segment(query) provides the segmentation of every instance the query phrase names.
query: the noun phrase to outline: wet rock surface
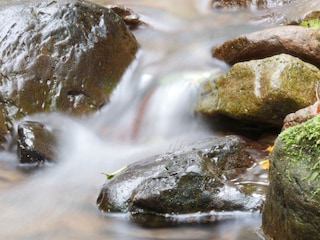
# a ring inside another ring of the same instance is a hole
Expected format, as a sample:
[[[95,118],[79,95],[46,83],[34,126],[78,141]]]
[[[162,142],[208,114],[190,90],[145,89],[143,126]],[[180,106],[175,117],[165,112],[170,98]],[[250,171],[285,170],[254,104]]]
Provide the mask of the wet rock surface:
[[[9,133],[8,126],[6,124],[7,120],[6,119],[6,115],[4,113],[2,104],[0,104],[0,150],[4,150],[7,140],[8,135],[9,137]]]
[[[270,170],[270,184],[263,212],[263,223],[262,227],[266,235],[271,239],[300,239],[320,239],[320,218],[318,214],[320,210],[319,202],[320,200],[320,182],[319,173],[320,175],[319,159],[320,153],[319,149],[320,115],[306,122],[289,128],[281,133],[276,140],[274,149],[271,154],[270,159],[271,163]]]
[[[281,27],[272,28],[244,35],[239,36],[233,39],[227,41],[220,45],[213,48],[212,53],[213,57],[220,59],[231,65],[240,62],[255,59],[260,59],[283,53],[297,57],[306,62],[308,62],[320,68],[320,32],[310,28],[298,26],[283,26]]]
[[[232,66],[229,71],[215,79],[210,80],[204,83],[196,107],[196,111],[206,115],[214,116],[225,115],[238,120],[267,124],[282,127],[283,121],[286,115],[313,104],[316,100],[316,84],[320,79],[320,73],[319,69],[312,65],[304,62],[299,59],[286,54],[281,54],[268,58],[238,63]]]
[[[233,8],[231,9],[238,8],[255,8],[259,9],[277,6],[280,6],[284,4],[292,2],[292,0],[266,0],[212,0],[212,7],[215,8],[219,9],[223,8],[224,9],[228,9]]]
[[[126,7],[122,6],[114,5],[110,5],[112,6],[106,6],[113,11],[119,16],[121,17],[123,21],[127,24],[130,29],[135,29],[142,25],[145,25],[145,23],[141,21],[139,16],[130,9]]]
[[[29,121],[24,121],[18,125],[18,129],[17,144],[18,155],[20,163],[37,164],[41,164],[45,161],[54,161],[56,153],[54,149],[57,147],[57,135],[55,131],[46,127],[45,125],[39,122]]]
[[[0,85],[1,103],[4,122],[1,123],[0,129],[1,133],[9,130],[13,120],[32,113],[50,111],[60,111],[77,114],[83,114],[95,111],[107,102],[111,92],[134,57],[138,47],[134,37],[120,17],[112,11],[89,2],[73,0],[59,0],[57,1],[37,1],[4,7],[0,11]],[[6,126],[6,130],[2,125]]]
[[[251,167],[255,161],[248,152],[249,148],[241,138],[236,136],[228,136],[224,137],[214,137],[197,143],[178,153],[171,153],[140,161],[130,165],[124,170],[112,179],[107,181],[103,187],[97,200],[97,204],[100,209],[105,212],[129,212],[137,218],[137,214],[149,215],[166,214],[177,214],[213,211],[243,211],[256,210],[261,202],[262,195],[249,193],[241,190],[241,186],[233,184],[232,180],[241,174],[245,172],[247,168]]]

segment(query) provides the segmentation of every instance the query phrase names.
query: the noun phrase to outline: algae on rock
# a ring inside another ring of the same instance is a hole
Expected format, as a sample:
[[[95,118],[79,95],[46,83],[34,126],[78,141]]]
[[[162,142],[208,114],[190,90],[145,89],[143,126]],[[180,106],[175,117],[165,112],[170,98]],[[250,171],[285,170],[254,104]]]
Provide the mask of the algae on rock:
[[[288,114],[297,110],[313,104],[316,99],[315,88],[316,82],[320,80],[320,72],[318,68],[295,57],[285,54],[281,54],[268,58],[238,63],[232,66],[229,71],[215,79],[208,80],[203,86],[196,107],[196,111],[209,116],[222,114],[236,119],[261,123],[266,123],[277,126],[282,126],[283,119]]]
[[[288,161],[289,167],[299,163],[299,161],[307,161],[306,164],[302,164],[299,170],[303,170],[302,168],[306,168],[305,170],[311,173],[301,179],[302,180],[308,181],[308,184],[320,176],[320,114],[314,118],[302,124],[292,127],[285,131],[280,134],[279,137],[284,144],[283,147],[287,154]],[[316,196],[320,191],[320,183],[311,193]],[[287,177],[292,180],[289,170]]]
[[[272,239],[289,239],[293,240],[308,239],[320,239],[320,218],[319,214],[320,208],[320,147],[320,115],[319,115],[303,123],[287,129],[280,134],[276,140],[274,149],[271,154],[270,159],[271,163],[270,172],[270,184],[263,212],[263,222],[262,227],[265,234]]]

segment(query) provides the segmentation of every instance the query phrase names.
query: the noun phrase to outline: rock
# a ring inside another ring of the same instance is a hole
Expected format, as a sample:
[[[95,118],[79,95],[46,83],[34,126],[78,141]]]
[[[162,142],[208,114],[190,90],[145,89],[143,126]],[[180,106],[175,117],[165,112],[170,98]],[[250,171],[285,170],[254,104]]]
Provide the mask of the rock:
[[[134,58],[138,47],[136,40],[120,17],[111,10],[85,1],[71,0],[61,0],[49,1],[37,1],[0,8],[0,85],[1,103],[7,126],[14,120],[33,113],[51,111],[60,111],[77,114],[83,114],[95,111],[107,102],[110,94],[120,79],[125,70]]]
[[[281,239],[299,240],[306,239],[315,240],[320,238],[320,218],[319,214],[320,208],[319,201],[320,203],[320,166],[319,162],[320,150],[319,146],[320,132],[320,116],[317,116],[306,122],[287,129],[280,134],[276,140],[274,147],[270,157],[270,184],[263,212],[263,216],[262,229],[269,239]]]
[[[319,114],[320,110],[319,100],[316,103],[312,105],[302,109],[299,109],[298,111],[289,114],[285,117],[283,125],[282,130],[284,130],[288,128],[304,122],[314,117]]]
[[[6,116],[3,111],[3,106],[4,105],[0,104],[0,150],[6,149],[5,148],[5,143],[7,139],[5,138],[9,135],[9,131],[7,126],[6,125],[7,119],[6,121]]]
[[[17,138],[18,144],[17,143],[18,149],[18,155],[20,163],[31,163],[40,164],[46,161],[52,161],[55,159],[56,135],[54,130],[51,130],[41,123],[32,121],[24,121],[18,125],[18,134]]]
[[[221,8],[228,8],[226,9],[235,8],[256,8],[260,9],[263,8],[267,8],[281,5],[292,2],[292,0],[266,0],[218,0],[211,0],[212,6],[214,8],[220,9]]]
[[[316,100],[316,93],[315,88],[317,81],[320,81],[320,73],[319,69],[312,65],[304,62],[299,59],[286,54],[281,54],[268,58],[238,63],[232,66],[229,71],[215,79],[208,80],[202,87],[198,101],[197,99],[196,111],[206,115],[213,116],[224,115],[239,120],[272,125],[278,127],[282,127],[283,121],[286,115],[313,104]]]
[[[145,23],[141,21],[139,15],[135,14],[132,10],[126,7],[122,6],[114,5],[109,5],[111,6],[106,6],[113,11],[119,16],[121,17],[123,21],[127,24],[130,29],[135,29],[139,27],[141,25],[145,25]]]
[[[268,9],[255,13],[254,22],[259,24],[263,23],[275,25],[279,26],[292,25],[299,25],[302,21],[307,19],[312,16],[317,16],[313,12],[314,12],[320,9],[320,2],[317,0],[300,0],[298,1],[290,1],[290,3],[275,7],[271,9]],[[274,3],[270,3],[273,4],[278,4]]]
[[[212,53],[213,57],[223,60],[228,64],[232,65],[238,62],[246,61],[254,59],[260,59],[284,53],[297,57],[306,62],[308,62],[320,68],[320,32],[309,28],[298,26],[282,26],[268,29],[240,36],[225,42],[223,44],[213,48]]]
[[[130,165],[126,169],[104,184],[97,201],[98,208],[105,212],[129,212],[132,214],[155,215],[172,214],[195,213],[199,211],[230,211],[239,210],[243,211],[256,210],[262,197],[258,194],[254,195],[241,190],[240,186],[234,184],[231,180],[245,172],[248,167],[252,166],[254,161],[246,149],[246,144],[241,138],[234,136],[227,136],[225,137],[217,137],[199,142],[178,153],[169,153],[165,155],[139,161]]]
[[[315,19],[320,19],[320,12],[319,10],[315,10],[313,11],[312,11],[306,14],[305,15],[302,20],[303,21],[307,21]]]

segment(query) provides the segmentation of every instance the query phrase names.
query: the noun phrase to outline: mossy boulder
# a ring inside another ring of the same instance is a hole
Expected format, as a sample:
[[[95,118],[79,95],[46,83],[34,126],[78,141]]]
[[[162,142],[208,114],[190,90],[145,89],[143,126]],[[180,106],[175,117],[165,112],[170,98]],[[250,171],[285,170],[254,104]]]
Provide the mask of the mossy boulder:
[[[304,123],[289,128],[282,132],[275,141],[275,145],[270,157],[271,166],[270,167],[270,184],[263,212],[263,220],[262,227],[264,232],[270,239],[279,240],[285,239],[296,240],[308,239],[312,240],[320,239],[320,136],[320,114]]]
[[[135,56],[138,46],[136,39],[119,16],[111,10],[86,1],[73,0],[31,1],[3,6],[0,11],[0,102],[7,130],[11,128],[10,122],[16,119],[32,113],[52,111],[59,111],[76,114],[83,114],[94,112],[107,102],[110,94],[120,79],[122,75]]]
[[[316,100],[316,82],[320,80],[320,72],[318,68],[295,57],[285,54],[282,54],[259,60],[253,60],[245,62],[241,62],[234,65],[225,73],[214,79],[210,79],[203,84],[196,106],[196,111],[208,116],[224,115],[236,119],[251,122],[266,124],[278,127],[282,126],[283,120],[287,114],[294,112],[300,109],[313,104]]]

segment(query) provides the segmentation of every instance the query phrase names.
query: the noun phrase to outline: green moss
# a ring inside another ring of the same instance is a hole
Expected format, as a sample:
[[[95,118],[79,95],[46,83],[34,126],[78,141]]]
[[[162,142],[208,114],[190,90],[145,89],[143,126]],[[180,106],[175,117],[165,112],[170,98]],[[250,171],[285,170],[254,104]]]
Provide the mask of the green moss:
[[[295,167],[301,167],[306,169],[310,174],[301,179],[307,181],[309,185],[311,181],[314,182],[320,175],[320,114],[302,124],[297,125],[293,127],[289,128],[281,133],[279,137],[283,144],[283,148],[286,152],[289,162],[288,168]],[[320,186],[318,186],[316,190],[312,192],[312,196],[320,193]],[[290,172],[287,170],[287,178],[291,180]]]
[[[317,30],[320,30],[320,20],[318,19],[311,19],[309,20],[308,20],[301,22],[300,26],[307,27]]]

